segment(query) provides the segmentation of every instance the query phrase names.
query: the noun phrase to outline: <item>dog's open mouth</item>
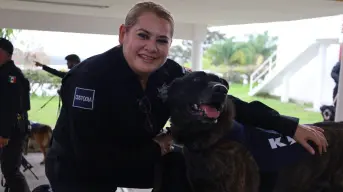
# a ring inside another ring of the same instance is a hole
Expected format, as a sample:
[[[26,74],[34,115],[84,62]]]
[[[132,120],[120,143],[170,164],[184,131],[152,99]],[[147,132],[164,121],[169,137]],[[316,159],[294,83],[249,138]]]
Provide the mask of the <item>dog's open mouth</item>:
[[[218,118],[219,118],[221,111],[221,105],[217,104],[193,104],[191,107],[193,112],[197,115],[200,115],[207,118],[214,120]]]

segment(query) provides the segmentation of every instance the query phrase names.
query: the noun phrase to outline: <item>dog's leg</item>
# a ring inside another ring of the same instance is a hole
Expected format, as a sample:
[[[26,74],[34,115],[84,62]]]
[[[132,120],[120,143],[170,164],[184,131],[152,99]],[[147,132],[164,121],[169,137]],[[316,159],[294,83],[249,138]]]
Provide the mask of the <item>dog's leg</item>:
[[[27,155],[28,154],[29,144],[29,136],[25,136],[25,138],[23,144],[23,151],[24,155]]]
[[[43,158],[42,162],[39,163],[42,165],[45,163],[45,158],[46,154],[44,146],[44,135],[38,134],[34,134],[34,138],[38,145],[39,145],[40,149],[40,150],[43,154]]]
[[[45,163],[46,155],[46,151],[44,146],[42,145],[44,144],[40,144],[40,149],[43,154],[43,161],[39,163],[42,165],[46,164]]]

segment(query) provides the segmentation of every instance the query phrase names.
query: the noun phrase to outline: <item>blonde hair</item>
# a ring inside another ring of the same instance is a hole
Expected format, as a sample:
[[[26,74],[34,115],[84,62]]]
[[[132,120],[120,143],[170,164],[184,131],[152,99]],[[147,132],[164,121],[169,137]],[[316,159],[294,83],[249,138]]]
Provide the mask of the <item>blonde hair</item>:
[[[136,24],[138,19],[143,13],[150,12],[155,14],[159,17],[166,20],[170,23],[171,27],[171,36],[173,36],[174,32],[174,20],[170,12],[167,10],[161,5],[157,4],[153,2],[140,2],[142,3],[138,3],[133,6],[128,13],[125,19],[125,26],[129,28]]]

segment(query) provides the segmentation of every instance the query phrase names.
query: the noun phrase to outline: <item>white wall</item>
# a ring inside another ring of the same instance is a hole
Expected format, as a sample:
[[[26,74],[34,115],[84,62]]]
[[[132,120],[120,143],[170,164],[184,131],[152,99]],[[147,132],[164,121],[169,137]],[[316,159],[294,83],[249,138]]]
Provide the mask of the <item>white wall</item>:
[[[342,21],[340,16],[329,17],[313,20],[294,21],[283,25],[283,33],[279,35],[278,58],[278,65],[286,65],[298,55],[302,53],[304,50],[318,39],[327,38],[339,38],[341,27],[341,23]],[[320,71],[320,59],[318,56],[293,75],[290,81],[290,91],[289,95],[291,99],[307,102],[312,102],[316,97],[317,92],[316,85]],[[327,50],[327,55],[324,82],[324,90],[322,98],[322,104],[332,104],[332,91],[334,84],[330,74],[332,68],[338,60],[339,54],[339,45],[331,45]],[[272,95],[281,96],[282,92],[282,85],[271,92]]]

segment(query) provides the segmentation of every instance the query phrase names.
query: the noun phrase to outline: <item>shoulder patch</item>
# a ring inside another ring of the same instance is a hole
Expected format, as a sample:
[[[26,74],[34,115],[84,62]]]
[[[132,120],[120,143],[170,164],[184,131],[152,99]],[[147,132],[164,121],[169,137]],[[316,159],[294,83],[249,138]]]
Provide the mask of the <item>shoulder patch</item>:
[[[93,110],[94,106],[94,104],[95,90],[82,88],[76,87],[75,90],[73,102],[73,107],[78,108],[84,109]]]

